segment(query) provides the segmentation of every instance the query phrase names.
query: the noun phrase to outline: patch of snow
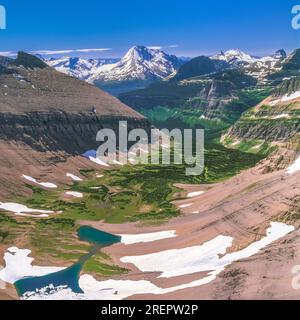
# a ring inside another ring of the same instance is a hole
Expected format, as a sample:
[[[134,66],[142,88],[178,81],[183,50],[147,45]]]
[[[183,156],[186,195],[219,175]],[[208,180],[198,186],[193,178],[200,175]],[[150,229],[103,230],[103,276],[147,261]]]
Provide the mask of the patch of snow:
[[[98,158],[95,158],[91,156],[89,156],[89,159],[93,162],[100,165],[107,167],[109,167],[109,165],[103,161]]]
[[[125,244],[126,245],[138,243],[144,242],[143,243],[147,242],[151,242],[164,239],[176,237],[176,231],[174,230],[169,230],[171,231],[166,231],[151,233],[139,234],[127,235],[129,234],[124,235],[124,234],[119,236],[121,236],[121,242]]]
[[[72,196],[78,198],[82,198],[83,196],[83,194],[79,192],[69,191],[68,192],[67,190],[66,195]]]
[[[28,217],[37,218],[46,218],[50,216],[47,214],[42,214],[36,215],[32,214],[20,213],[15,213],[16,216]]]
[[[192,206],[192,204],[183,204],[185,205],[180,205],[179,208],[186,208]]]
[[[287,168],[287,172],[288,174],[292,174],[297,172],[300,171],[300,155],[293,164]]]
[[[66,176],[71,178],[73,181],[78,181],[76,182],[83,181],[80,177],[79,177],[70,173],[67,173]]]
[[[272,117],[272,119],[276,119],[289,118],[290,117],[289,114],[282,114]]]
[[[57,185],[56,185],[52,183],[47,182],[43,182],[41,183],[36,180],[36,179],[29,176],[23,174],[22,177],[27,180],[41,186],[45,188],[49,188],[52,189],[57,188]]]
[[[292,94],[283,96],[281,99],[282,102],[284,102],[292,100],[299,98],[300,98],[300,91],[297,91],[293,93]]]
[[[7,211],[12,212],[17,215],[21,216],[40,217],[48,217],[48,214],[51,214],[55,212],[46,210],[31,209],[24,205],[16,203],[4,203],[0,202],[0,209]],[[26,213],[40,213],[43,215],[31,215]]]
[[[188,193],[187,197],[191,198],[194,197],[201,195],[205,192],[203,191],[197,191],[199,192],[194,192]]]
[[[287,94],[283,96],[279,99],[274,100],[269,103],[271,105],[269,106],[274,106],[280,103],[281,102],[286,102],[296,99],[300,98],[300,91],[297,91],[293,93],[288,95],[289,94]]]
[[[16,247],[12,247],[7,250],[4,256],[4,260],[6,265],[5,268],[0,271],[0,279],[5,282],[12,284],[19,280],[29,277],[36,277],[45,275],[63,270],[65,268],[53,267],[49,267],[31,266],[34,259],[29,257],[31,251],[27,249],[20,249]]]

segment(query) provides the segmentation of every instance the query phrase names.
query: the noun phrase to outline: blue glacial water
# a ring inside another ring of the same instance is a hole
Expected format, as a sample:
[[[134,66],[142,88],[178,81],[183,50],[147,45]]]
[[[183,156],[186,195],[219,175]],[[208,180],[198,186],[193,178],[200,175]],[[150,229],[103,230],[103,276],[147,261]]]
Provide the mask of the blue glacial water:
[[[89,157],[91,157],[96,158],[96,154],[97,154],[96,150],[90,150],[86,151],[86,152],[82,154],[82,156],[89,159]]]
[[[85,262],[95,254],[102,248],[112,245],[121,241],[121,237],[98,230],[88,226],[83,226],[78,229],[78,236],[81,241],[85,241],[90,243],[94,246],[89,253],[84,256],[76,263],[70,267],[58,272],[39,277],[30,277],[22,279],[18,281],[14,284],[17,291],[20,297],[29,292],[35,292],[45,288],[48,288],[49,293],[52,287],[66,287],[70,288],[73,292],[78,293],[83,293],[79,285],[79,276]]]

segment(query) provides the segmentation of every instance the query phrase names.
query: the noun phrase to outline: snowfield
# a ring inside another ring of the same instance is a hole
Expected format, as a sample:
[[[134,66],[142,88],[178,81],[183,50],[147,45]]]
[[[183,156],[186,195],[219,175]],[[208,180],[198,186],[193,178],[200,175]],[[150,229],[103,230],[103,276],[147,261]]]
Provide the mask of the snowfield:
[[[233,253],[226,254],[227,249],[230,248],[234,239],[231,237],[221,235],[201,245],[180,249],[169,250],[141,256],[134,256],[121,258],[122,263],[129,263],[134,265],[143,272],[161,272],[160,278],[168,278],[206,271],[210,273],[208,277],[215,277],[228,265],[236,261],[247,258],[259,252],[260,250],[278,239],[295,230],[294,226],[289,226],[282,223],[272,222],[271,227],[267,229],[267,233],[265,237],[258,241],[253,243],[244,249]]]
[[[67,190],[66,195],[71,196],[77,198],[83,198],[83,194],[79,192],[72,191],[68,191]]]
[[[0,271],[0,279],[5,282],[12,284],[21,279],[28,277],[44,276],[45,275],[63,270],[65,268],[53,267],[49,267],[31,266],[34,259],[29,257],[31,251],[26,249],[20,249],[16,247],[12,247],[6,250],[8,251],[4,255],[4,260],[6,265],[5,268]]]
[[[66,176],[71,178],[72,180],[77,182],[82,181],[84,181],[79,177],[70,173],[67,173]]]
[[[140,234],[130,235],[120,235],[121,237],[121,243],[123,243],[127,245],[144,242],[144,243],[149,242],[154,242],[154,241],[166,239],[176,237],[176,232],[175,230],[171,230],[169,231],[165,231],[153,233]]]
[[[31,176],[25,175],[23,173],[22,177],[27,180],[31,182],[41,186],[45,188],[49,188],[52,189],[57,188],[57,185],[56,185],[52,183],[46,182],[41,182],[43,183],[38,182],[35,178],[29,177]]]
[[[253,243],[244,249],[230,254],[226,254],[226,250],[232,245],[233,238],[221,235],[201,245],[193,247],[164,251],[144,256],[128,257],[121,258],[121,261],[125,263],[131,263],[135,265],[142,271],[147,272],[161,272],[161,277],[172,277],[205,271],[207,275],[200,279],[177,286],[166,288],[161,288],[149,281],[143,280],[134,281],[130,280],[115,280],[97,281],[93,276],[86,274],[81,275],[79,279],[79,285],[84,293],[80,294],[72,292],[69,288],[63,287],[59,287],[55,288],[50,286],[39,291],[32,292],[28,292],[21,298],[34,300],[47,299],[53,300],[57,299],[74,300],[82,300],[86,299],[99,300],[121,300],[137,294],[153,294],[158,295],[165,294],[188,288],[197,287],[211,282],[229,265],[234,262],[243,259],[248,258],[257,253],[266,246],[292,232],[296,228],[281,223],[273,222],[267,230],[266,236],[260,240]]]
[[[27,206],[15,203],[4,203],[0,202],[0,209],[7,211],[12,212],[16,215],[23,216],[34,217],[39,218],[44,217],[48,217],[50,213],[51,214],[54,213],[53,211],[43,210],[32,209],[27,207]],[[30,213],[42,213],[39,215],[27,214]]]

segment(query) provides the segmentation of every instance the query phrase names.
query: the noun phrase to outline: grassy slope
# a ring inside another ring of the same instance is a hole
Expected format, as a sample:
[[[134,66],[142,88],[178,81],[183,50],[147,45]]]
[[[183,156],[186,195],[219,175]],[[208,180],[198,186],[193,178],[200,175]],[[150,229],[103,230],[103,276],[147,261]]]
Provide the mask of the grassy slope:
[[[217,144],[209,143],[206,147],[206,160],[204,173],[200,176],[194,177],[185,175],[185,167],[177,165],[162,166],[158,165],[148,165],[126,166],[105,172],[104,177],[96,179],[96,172],[92,170],[86,170],[81,173],[87,177],[84,181],[61,187],[56,190],[46,190],[36,187],[31,187],[33,192],[32,197],[13,199],[13,201],[24,204],[32,208],[46,209],[63,212],[58,215],[45,219],[39,219],[15,217],[8,213],[1,212],[0,242],[5,245],[14,245],[19,238],[24,240],[26,246],[32,249],[34,256],[39,257],[39,261],[51,261],[52,263],[64,261],[71,265],[91,249],[90,244],[79,241],[77,235],[78,221],[83,220],[97,221],[102,220],[111,223],[121,223],[129,221],[140,221],[153,224],[162,223],[171,218],[178,216],[181,212],[170,202],[180,196],[179,190],[172,185],[176,182],[189,183],[211,183],[220,181],[236,174],[243,169],[253,166],[262,157],[255,155],[250,156],[237,150],[229,150]],[[92,270],[99,275],[106,276],[126,271],[111,264],[109,257],[98,254],[90,259],[85,266],[86,270]],[[66,190],[80,191],[85,195],[82,199],[66,199],[61,197]],[[89,189],[92,187],[99,187],[99,189]]]

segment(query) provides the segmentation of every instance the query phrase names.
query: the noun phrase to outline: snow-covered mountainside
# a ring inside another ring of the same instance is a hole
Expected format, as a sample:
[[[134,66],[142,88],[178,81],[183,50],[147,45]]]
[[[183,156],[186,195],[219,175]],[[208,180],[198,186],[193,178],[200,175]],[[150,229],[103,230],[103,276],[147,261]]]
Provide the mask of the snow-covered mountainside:
[[[211,59],[216,60],[225,61],[230,64],[232,68],[243,68],[246,74],[250,75],[260,80],[264,79],[264,78],[270,74],[280,70],[281,68],[281,63],[287,56],[286,52],[282,49],[277,51],[274,55],[262,57],[260,58],[252,56],[242,51],[237,49],[238,50],[230,50],[225,52],[222,52],[216,55],[211,57]]]
[[[257,59],[238,49],[235,50],[229,50],[225,52],[222,51],[218,54],[211,57],[211,59],[225,61],[235,67],[245,66],[246,65],[254,62]]]
[[[104,65],[114,63],[118,61],[117,59],[86,59],[74,57],[75,58],[69,57],[62,57],[60,58],[43,59],[47,64],[53,67],[57,70],[64,73],[77,78],[81,80],[86,80],[88,81],[91,76],[98,72],[99,68]]]
[[[182,61],[175,56],[169,55],[158,49],[151,49],[144,46],[135,46],[129,50],[125,56],[117,63],[105,65],[99,68],[97,72],[89,79],[91,82],[100,81],[104,82],[109,81],[113,82],[117,81],[144,80],[151,80],[162,79],[174,73],[183,63]]]

